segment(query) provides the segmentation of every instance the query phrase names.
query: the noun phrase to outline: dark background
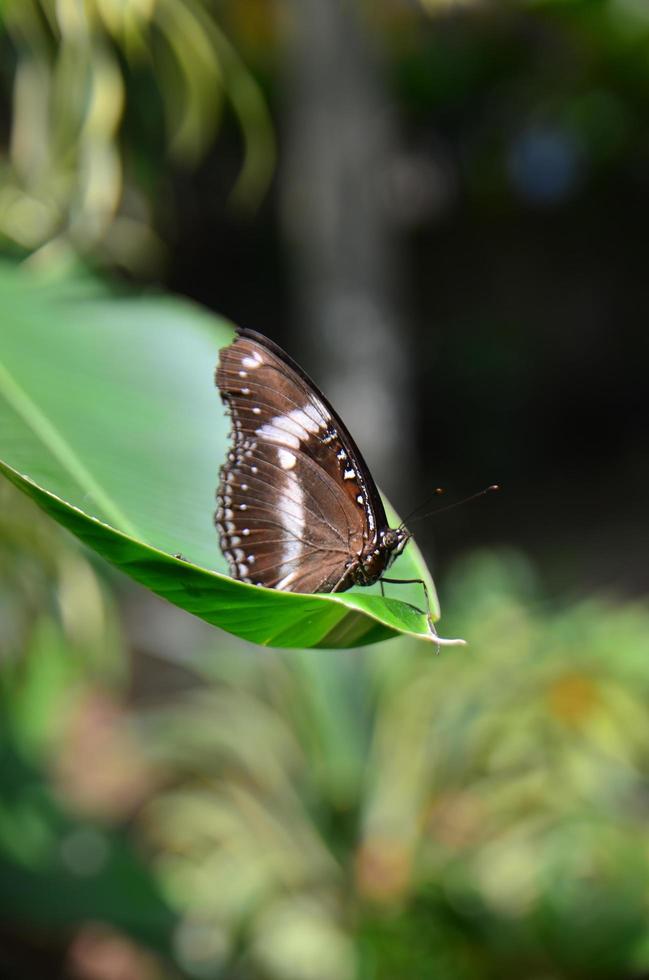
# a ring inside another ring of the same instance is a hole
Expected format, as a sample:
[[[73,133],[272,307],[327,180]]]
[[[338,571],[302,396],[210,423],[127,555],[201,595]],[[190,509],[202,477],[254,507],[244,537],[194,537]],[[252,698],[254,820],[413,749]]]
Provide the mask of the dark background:
[[[381,206],[388,213],[382,231],[399,269],[396,302],[410,386],[398,395],[411,401],[412,414],[398,436],[408,448],[408,479],[396,480],[380,462],[376,474],[403,513],[417,506],[437,484],[447,488],[449,503],[496,480],[504,486],[500,498],[490,497],[416,526],[417,535],[443,570],[454,555],[477,545],[513,544],[532,552],[552,590],[580,594],[594,588],[630,594],[647,592],[645,489],[647,470],[647,340],[642,318],[647,299],[647,196],[649,192],[648,72],[644,57],[645,31],[625,33],[610,4],[543,5],[524,13],[514,5],[487,5],[430,18],[412,8],[396,36],[374,36],[374,83],[383,99],[374,112],[391,115],[391,141],[373,170],[358,170],[350,179],[361,197],[384,170]],[[283,230],[280,202],[288,168],[286,144],[280,143],[279,169],[267,200],[252,218],[238,221],[228,208],[226,190],[236,155],[236,134],[225,132],[208,158],[192,176],[171,176],[175,218],[165,284],[277,339],[299,357],[325,390],[346,349],[326,350],[337,338],[323,337],[316,357],[304,337],[317,317],[304,315],[300,278]],[[286,127],[291,79],[266,78],[280,135]],[[349,426],[360,410],[350,393]],[[353,393],[354,364],[346,380]]]

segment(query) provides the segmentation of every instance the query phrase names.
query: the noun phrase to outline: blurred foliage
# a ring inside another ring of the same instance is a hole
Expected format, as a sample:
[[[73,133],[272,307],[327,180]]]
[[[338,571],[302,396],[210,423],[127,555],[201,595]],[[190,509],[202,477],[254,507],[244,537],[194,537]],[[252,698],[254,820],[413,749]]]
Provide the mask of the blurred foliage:
[[[459,567],[448,599],[457,627],[470,638],[470,650],[434,656],[404,640],[352,655],[301,653],[250,658],[235,650],[218,658],[192,657],[206,684],[182,703],[140,717],[142,735],[158,765],[176,773],[172,784],[145,807],[145,821],[158,852],[155,864],[170,900],[184,916],[176,951],[186,969],[198,976],[234,975],[314,980],[435,976],[456,978],[630,976],[649,968],[649,857],[647,776],[649,772],[649,609],[594,600],[556,610],[540,600],[531,567],[520,556],[483,554]]]
[[[16,666],[22,652],[29,647],[35,631],[54,631],[71,655],[64,677],[55,682],[54,674],[43,688],[45,698],[57,697],[52,688],[61,686],[69,693],[75,676],[80,672],[119,688],[124,682],[124,654],[119,630],[115,621],[113,600],[98,579],[92,566],[77,548],[70,546],[71,539],[50,520],[37,512],[32,504],[3,480],[0,484],[0,660],[4,667]],[[45,719],[36,707],[32,714],[45,724]]]
[[[628,178],[631,153],[646,157],[646,114],[649,97],[649,65],[644,54],[649,43],[649,21],[646,4],[625,0],[504,0],[457,3],[452,0],[421,0],[431,16],[425,29],[414,16],[386,17],[392,77],[412,135],[422,141],[414,163],[421,166],[408,183],[419,184],[420,208],[413,215],[419,223],[452,205],[459,192],[487,209],[494,218],[522,206],[536,208],[566,204],[621,165],[623,178]],[[421,171],[422,155],[427,171]]]
[[[263,93],[216,20],[210,5],[198,0],[7,0],[0,7],[1,24],[4,29],[4,97],[11,100],[7,154],[0,161],[0,234],[24,252],[46,249],[41,258],[56,256],[69,247],[82,253],[94,252],[106,262],[145,272],[158,262],[161,245],[151,224],[153,200],[161,186],[154,158],[167,148],[171,160],[186,167],[194,165],[212,144],[226,101],[239,124],[243,140],[242,164],[232,195],[240,206],[256,206],[267,187],[274,160],[274,139]]]
[[[447,631],[468,637],[469,649],[435,655],[405,639],[359,652],[262,652],[214,634],[197,637],[176,612],[164,666],[160,636],[169,621],[138,606],[139,636],[150,637],[145,654],[127,633],[124,588],[3,481],[0,491],[0,973],[7,976],[52,976],[52,949],[58,950],[68,976],[103,978],[121,962],[128,978],[179,976],[254,980],[390,980],[395,977],[465,980],[625,980],[649,974],[649,610],[645,604],[599,598],[547,600],[528,561],[515,552],[477,554],[456,567],[443,596]],[[214,4],[176,0],[4,0],[1,74],[7,151],[0,161],[0,225],[7,244],[44,261],[70,248],[148,274],[161,254],[157,208],[166,203],[168,161],[191,169],[212,144],[226,99],[241,123],[247,147],[238,187],[239,200],[258,201],[273,165],[273,137],[261,90],[226,38],[259,75],[279,75],[276,5],[259,0]],[[648,162],[649,18],[641,0],[422,1],[419,7],[395,0],[381,7],[378,19],[409,140],[385,198],[403,224],[431,223],[462,198],[480,202],[487,214],[556,208],[612,174],[643,186]],[[548,346],[548,324],[535,338],[529,289],[525,332],[516,319],[485,314],[473,349],[460,328],[447,337],[453,371],[437,370],[436,401],[461,390],[468,415],[434,438],[449,441],[448,458],[496,459],[530,475],[507,439],[519,424],[534,455],[539,448],[512,392],[529,388],[542,346],[592,353],[579,318]],[[10,965],[12,942],[48,951],[44,968]],[[182,672],[182,684],[153,706],[149,692],[165,666]],[[491,438],[469,420],[497,403]],[[557,404],[556,373],[542,371],[538,383]],[[507,256],[507,295],[515,293],[518,266]],[[592,413],[568,358],[570,387]],[[578,408],[558,424],[583,428]],[[491,293],[472,289],[482,312]],[[525,520],[549,540],[548,523]],[[642,247],[630,274],[641,279]],[[203,247],[213,280],[213,252]],[[472,243],[461,236],[460,256]]]
[[[74,935],[83,949],[98,948],[125,932],[152,948],[164,951],[174,920],[155,879],[123,830],[124,815],[132,812],[150,790],[153,777],[135,743],[124,730],[124,712],[119,705],[126,679],[124,652],[112,599],[90,564],[71,540],[4,482],[0,488],[0,770],[3,776],[0,803],[0,971],[4,977],[40,975],[31,959],[42,944],[51,963],[54,949],[64,950]],[[17,954],[8,941],[9,926],[30,937]],[[122,954],[134,960],[128,947],[120,946]],[[90,929],[97,922],[104,924],[97,934]]]
[[[158,273],[183,201],[174,199],[174,185],[208,159],[208,187],[214,194],[225,181],[232,183],[231,203],[245,211],[257,207],[268,189],[275,168],[275,123],[270,110],[286,81],[282,71],[296,30],[290,4],[259,0],[5,0],[0,6],[0,102],[2,145],[0,160],[0,233],[6,247],[49,261],[69,249],[148,279]],[[569,200],[587,183],[635,151],[645,155],[640,133],[647,106],[649,71],[643,52],[649,39],[646,5],[636,0],[420,0],[420,4],[389,0],[365,8],[368,25],[374,32],[408,127],[419,117],[421,143],[386,176],[386,202],[403,222],[421,223],[450,207],[459,185],[489,206],[511,197],[536,206]],[[229,138],[223,149],[228,162],[217,172],[209,153],[230,118],[237,123],[241,143]],[[228,159],[239,160],[238,176]]]
[[[184,690],[156,704],[134,701],[115,610],[103,583],[76,545],[3,484],[0,601],[12,614],[0,617],[3,802],[0,808],[1,900],[3,921],[59,943],[68,962],[100,947],[108,958],[127,957],[135,977],[176,970],[189,977],[238,977],[253,980],[333,980],[432,976],[487,980],[498,977],[631,978],[649,969],[649,822],[649,611],[645,605],[592,600],[558,606],[543,599],[531,565],[517,553],[477,554],[457,567],[444,598],[452,627],[468,636],[470,648],[431,656],[428,647],[404,639],[354,652],[263,652],[209,633],[171,654],[185,673]],[[143,966],[138,944],[154,947],[163,958]],[[98,934],[96,922],[117,931]]]

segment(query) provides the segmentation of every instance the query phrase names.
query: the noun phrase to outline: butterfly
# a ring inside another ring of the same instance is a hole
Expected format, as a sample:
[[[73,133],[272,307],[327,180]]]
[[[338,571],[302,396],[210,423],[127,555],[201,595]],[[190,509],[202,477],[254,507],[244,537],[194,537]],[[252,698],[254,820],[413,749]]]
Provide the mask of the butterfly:
[[[240,328],[234,341],[221,350],[215,380],[232,423],[232,447],[221,470],[215,518],[221,546],[232,576],[241,581],[280,590],[305,593],[342,592],[355,585],[366,586],[386,582],[418,582],[424,587],[432,630],[428,591],[423,580],[386,579],[384,574],[412,537],[403,525],[391,529],[375,481],[348,429],[313,381],[279,346],[255,331]]]

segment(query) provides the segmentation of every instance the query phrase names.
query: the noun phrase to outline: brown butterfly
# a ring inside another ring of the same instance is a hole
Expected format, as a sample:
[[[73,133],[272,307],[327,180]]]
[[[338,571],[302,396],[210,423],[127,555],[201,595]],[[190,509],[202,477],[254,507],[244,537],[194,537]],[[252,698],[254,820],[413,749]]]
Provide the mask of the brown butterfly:
[[[428,592],[422,580],[386,579],[383,574],[411,539],[405,526],[390,528],[377,487],[361,454],[346,426],[311,379],[278,345],[252,330],[240,329],[235,341],[221,350],[215,381],[231,418],[233,446],[220,473],[215,519],[222,549],[233,577],[245,582],[286,591],[306,593],[345,591],[354,585],[414,581],[422,584],[430,610]]]

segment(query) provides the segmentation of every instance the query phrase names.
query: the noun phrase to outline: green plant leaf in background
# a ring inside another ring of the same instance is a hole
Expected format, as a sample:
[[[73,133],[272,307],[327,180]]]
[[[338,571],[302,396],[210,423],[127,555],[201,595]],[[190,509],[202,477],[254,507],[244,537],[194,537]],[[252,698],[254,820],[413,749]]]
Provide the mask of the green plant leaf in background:
[[[109,561],[164,598],[211,623],[253,642],[280,647],[344,647],[373,642],[401,633],[433,640],[424,615],[414,606],[422,603],[421,587],[391,587],[400,597],[385,599],[368,588],[337,595],[300,596],[237,583],[228,576],[212,521],[219,464],[226,451],[228,427],[212,378],[219,347],[231,340],[232,326],[189,303],[169,298],[128,299],[71,291],[68,284],[46,284],[8,266],[0,267],[0,297],[4,315],[0,344],[0,471],[46,512]],[[423,578],[429,586],[435,619],[439,615],[433,582],[413,542],[394,566],[396,578]]]

